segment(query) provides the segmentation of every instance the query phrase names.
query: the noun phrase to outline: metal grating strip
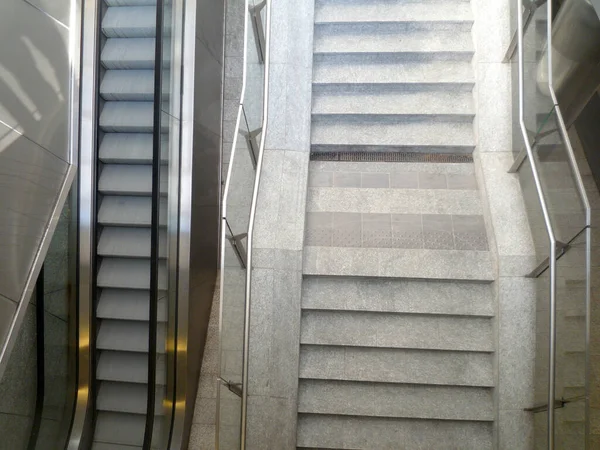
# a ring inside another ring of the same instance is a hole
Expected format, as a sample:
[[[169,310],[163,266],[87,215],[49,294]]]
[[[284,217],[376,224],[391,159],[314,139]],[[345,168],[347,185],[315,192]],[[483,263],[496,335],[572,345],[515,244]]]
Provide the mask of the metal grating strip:
[[[408,162],[431,163],[473,163],[473,155],[463,154],[418,153],[414,152],[358,152],[311,152],[310,157],[310,161],[334,161],[357,162]]]

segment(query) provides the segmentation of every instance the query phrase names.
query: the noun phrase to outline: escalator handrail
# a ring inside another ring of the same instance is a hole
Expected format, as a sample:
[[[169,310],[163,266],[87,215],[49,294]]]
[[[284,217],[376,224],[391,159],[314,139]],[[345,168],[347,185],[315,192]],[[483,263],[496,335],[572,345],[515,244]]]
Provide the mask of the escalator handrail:
[[[156,383],[157,348],[157,335],[159,262],[159,225],[160,207],[161,123],[162,75],[163,0],[157,0],[156,9],[156,26],[154,64],[153,122],[152,145],[152,193],[151,232],[150,265],[149,325],[148,344],[148,372],[146,418],[143,448],[151,449],[154,425],[155,411]]]

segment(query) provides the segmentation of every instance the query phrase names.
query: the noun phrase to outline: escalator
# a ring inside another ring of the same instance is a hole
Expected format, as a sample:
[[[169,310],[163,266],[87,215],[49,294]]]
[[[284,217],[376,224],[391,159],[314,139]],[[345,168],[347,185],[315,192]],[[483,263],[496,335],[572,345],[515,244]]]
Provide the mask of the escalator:
[[[97,181],[97,245],[96,312],[97,326],[96,349],[96,420],[93,449],[117,449],[121,445],[141,447],[144,442],[149,384],[148,384],[151,281],[153,157],[156,14],[156,0],[105,0],[105,10],[101,17],[99,103]],[[158,301],[157,354],[164,359],[165,348],[159,344],[165,342],[166,300]],[[166,373],[159,371],[156,376],[156,411],[160,412]],[[159,230],[159,257],[165,258],[166,248],[165,227]],[[158,265],[159,289],[166,289],[164,258]],[[161,202],[165,202],[166,186],[160,186]],[[168,167],[164,163],[160,169],[163,173]]]
[[[7,131],[15,141],[2,141],[12,153],[0,148],[6,162],[20,150],[19,166],[9,166],[0,176],[0,184],[23,177],[13,193],[29,216],[38,219],[42,240],[9,256],[15,265],[37,251],[19,304],[14,319],[1,321],[11,326],[5,340],[16,345],[14,352],[0,338],[0,450],[86,450],[183,449],[189,441],[218,267],[222,139],[224,2],[172,0],[89,0],[36,5],[12,0],[0,4],[4,24],[13,20],[24,35],[37,37],[31,51],[43,79],[65,104],[51,111],[62,120],[58,130],[43,130],[43,139],[54,132],[69,141],[61,165],[48,163],[50,152],[35,143],[33,130]],[[33,68],[10,61],[14,83],[0,90],[0,110],[16,115],[20,105],[11,103],[12,89],[37,92],[40,78],[28,76]],[[24,222],[15,221],[8,226],[7,237],[32,240],[18,231]],[[0,276],[0,309],[4,314],[6,286]],[[41,128],[47,127],[46,111],[40,108]],[[49,39],[66,55],[42,44]],[[37,269],[43,273],[33,296]],[[0,139],[6,133],[0,116]],[[38,94],[50,103],[46,90]],[[5,26],[0,36],[9,35]]]

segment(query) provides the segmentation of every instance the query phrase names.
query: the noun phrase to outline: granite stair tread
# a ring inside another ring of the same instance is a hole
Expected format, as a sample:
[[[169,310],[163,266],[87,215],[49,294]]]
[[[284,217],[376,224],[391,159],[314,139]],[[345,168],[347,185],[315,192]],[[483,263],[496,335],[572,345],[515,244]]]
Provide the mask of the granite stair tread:
[[[378,0],[374,1],[354,0],[349,1],[337,0],[318,0],[315,5],[315,23],[348,22],[399,22],[406,21],[410,22],[433,21],[451,22],[472,21],[472,14],[470,3],[464,0],[428,0],[417,2],[400,0],[392,1]]]
[[[493,354],[484,352],[440,351],[409,349],[398,349],[363,347],[312,345],[301,345],[299,379],[372,382],[423,385],[437,385],[494,387]]]
[[[411,280],[376,278],[357,279],[350,282],[344,277],[304,276],[302,288],[302,310],[341,311],[360,311],[390,313],[424,314],[489,317],[494,317],[494,293],[492,285],[480,283],[467,283],[427,280]]]
[[[301,321],[300,344],[317,345],[402,349],[445,350],[481,352],[494,352],[493,324],[489,318],[454,316],[415,315],[393,314],[350,311],[309,311],[303,310]]]
[[[356,417],[316,414],[299,414],[297,447],[306,448],[335,449],[358,449],[367,448],[375,450],[395,449],[400,441],[404,450],[421,450],[425,448],[429,450],[491,450],[493,446],[493,437],[492,424],[487,422],[474,422],[438,420],[403,419],[396,418]]]
[[[362,85],[333,88],[326,86],[316,86],[313,92],[312,115],[334,114],[339,115],[394,115],[441,116],[450,115],[463,116],[472,118],[475,114],[472,93],[463,91],[449,91],[445,89],[413,90],[396,89],[393,85]]]
[[[363,383],[340,381],[300,380],[299,386],[298,413],[327,414],[346,416],[384,417],[423,419],[481,421],[486,422],[494,420],[494,410],[492,390],[485,388],[473,387],[397,385],[377,383]]]
[[[358,23],[331,23],[319,24],[315,25],[314,48],[314,54],[357,53],[450,53],[461,54],[467,59],[472,56],[474,51],[470,23],[449,23],[422,22],[402,23],[360,22]]]

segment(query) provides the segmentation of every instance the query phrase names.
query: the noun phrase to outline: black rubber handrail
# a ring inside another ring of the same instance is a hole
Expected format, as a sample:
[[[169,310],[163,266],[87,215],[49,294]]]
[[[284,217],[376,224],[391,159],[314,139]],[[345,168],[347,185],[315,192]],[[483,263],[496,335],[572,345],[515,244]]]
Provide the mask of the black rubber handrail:
[[[155,59],[154,70],[153,126],[152,177],[152,202],[151,221],[150,280],[148,354],[148,387],[146,419],[143,449],[151,449],[154,424],[156,387],[157,335],[157,322],[159,266],[159,227],[160,207],[161,125],[162,75],[163,0],[157,0],[156,13]]]

